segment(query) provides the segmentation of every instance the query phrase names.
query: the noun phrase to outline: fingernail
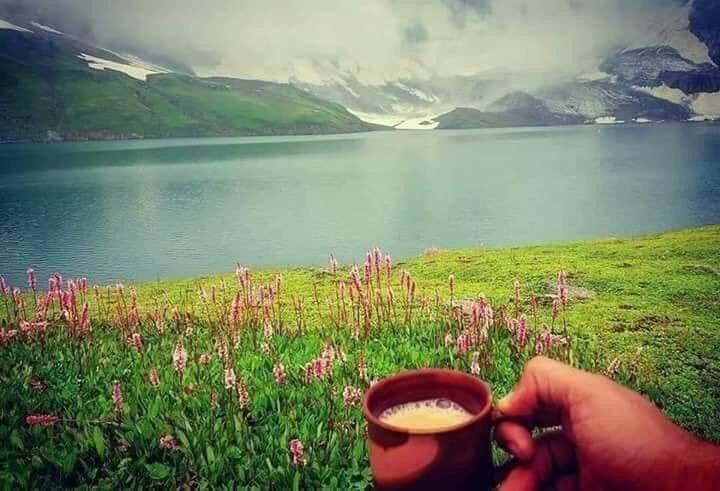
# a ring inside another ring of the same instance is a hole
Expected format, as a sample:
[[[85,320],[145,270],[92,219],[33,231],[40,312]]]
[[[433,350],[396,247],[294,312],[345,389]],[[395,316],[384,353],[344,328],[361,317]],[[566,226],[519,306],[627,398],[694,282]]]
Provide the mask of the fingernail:
[[[501,411],[501,412],[507,409],[509,409],[511,400],[513,396],[513,392],[510,392],[505,396],[498,401],[497,404],[497,409]]]

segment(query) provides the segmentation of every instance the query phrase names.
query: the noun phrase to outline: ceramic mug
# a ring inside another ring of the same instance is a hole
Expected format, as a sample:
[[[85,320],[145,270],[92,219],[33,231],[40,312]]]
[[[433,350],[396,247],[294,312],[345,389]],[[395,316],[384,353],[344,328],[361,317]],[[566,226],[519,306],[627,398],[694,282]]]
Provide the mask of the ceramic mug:
[[[368,390],[363,401],[363,412],[368,425],[368,445],[370,461],[376,489],[490,489],[492,485],[492,473],[493,469],[490,443],[492,403],[492,396],[488,385],[476,378],[461,372],[438,369],[424,369],[405,372],[383,379]],[[390,425],[380,420],[379,416],[384,410],[404,403],[435,398],[446,398],[459,404],[472,415],[471,419],[455,426],[436,430],[408,430]]]

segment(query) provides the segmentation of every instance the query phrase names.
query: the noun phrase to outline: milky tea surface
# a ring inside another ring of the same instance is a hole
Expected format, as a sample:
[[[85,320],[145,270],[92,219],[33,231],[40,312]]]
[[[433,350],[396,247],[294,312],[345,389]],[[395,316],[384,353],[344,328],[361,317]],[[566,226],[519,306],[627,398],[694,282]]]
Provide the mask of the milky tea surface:
[[[472,418],[472,414],[467,411],[461,406],[453,401],[443,398],[437,398],[410,402],[398,405],[385,410],[379,415],[380,420],[390,425],[410,430],[438,430],[460,424]]]

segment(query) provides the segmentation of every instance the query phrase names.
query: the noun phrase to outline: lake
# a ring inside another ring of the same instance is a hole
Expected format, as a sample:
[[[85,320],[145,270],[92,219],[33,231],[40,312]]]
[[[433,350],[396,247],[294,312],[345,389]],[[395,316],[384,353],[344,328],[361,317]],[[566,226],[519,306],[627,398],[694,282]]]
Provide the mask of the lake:
[[[69,276],[85,275],[94,283],[185,277],[233,270],[235,261],[254,266],[323,265],[332,250],[341,262],[362,262],[365,249],[378,245],[399,259],[419,254],[425,249],[515,245],[648,233],[720,222],[720,125],[703,124],[638,125],[436,131],[397,131],[355,135],[1,145],[0,150],[0,272],[14,284],[24,284],[24,270],[32,265],[43,280],[54,270]]]

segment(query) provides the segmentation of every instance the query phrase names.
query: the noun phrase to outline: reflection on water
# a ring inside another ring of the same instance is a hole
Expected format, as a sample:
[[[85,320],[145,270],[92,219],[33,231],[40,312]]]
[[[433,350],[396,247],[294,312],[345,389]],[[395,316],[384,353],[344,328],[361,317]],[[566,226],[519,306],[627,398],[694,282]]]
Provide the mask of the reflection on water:
[[[18,145],[0,145],[0,271],[19,284],[28,265],[44,275],[56,269],[70,275],[85,274],[94,282],[181,277],[232,269],[235,260],[254,265],[322,264],[331,250],[343,261],[359,260],[365,249],[378,244],[399,257],[414,255],[431,246],[444,247],[520,244],[653,232],[720,221],[720,125],[647,125],[615,127],[584,127],[436,132],[386,132],[372,134],[312,137],[217,139]]]

